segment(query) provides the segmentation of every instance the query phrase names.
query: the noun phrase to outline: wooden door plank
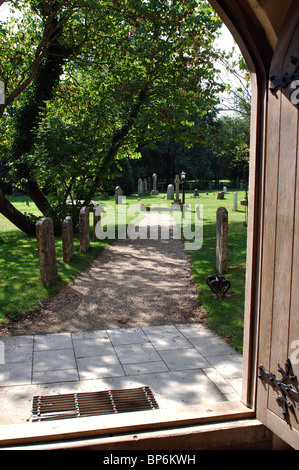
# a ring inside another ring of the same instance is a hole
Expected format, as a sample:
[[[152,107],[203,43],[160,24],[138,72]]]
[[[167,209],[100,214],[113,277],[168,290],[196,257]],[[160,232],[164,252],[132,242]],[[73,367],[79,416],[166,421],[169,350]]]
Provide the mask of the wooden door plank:
[[[293,257],[294,218],[296,182],[298,131],[298,108],[289,100],[290,86],[280,91],[282,96],[281,113],[280,145],[279,154],[277,216],[274,283],[271,353],[270,370],[275,373],[279,364],[284,365],[288,355],[289,322]],[[286,53],[283,63],[283,72],[293,73],[294,68],[290,58],[298,53],[299,31],[297,27],[290,39],[290,45]],[[281,409],[276,400],[277,394],[271,387],[268,408],[281,415]]]
[[[281,96],[276,97],[269,93],[268,100],[267,125],[264,170],[264,196],[263,219],[262,250],[262,254],[260,280],[261,285],[260,291],[259,339],[258,362],[267,369],[270,365],[270,349],[271,335],[269,330],[272,323],[273,293],[274,279],[272,275],[274,271],[275,261],[276,223],[277,199],[278,169],[280,137],[280,124]],[[262,422],[266,423],[267,409],[267,389],[260,383],[258,383],[257,394],[257,416]],[[281,71],[281,66],[274,64],[271,73],[279,74]]]

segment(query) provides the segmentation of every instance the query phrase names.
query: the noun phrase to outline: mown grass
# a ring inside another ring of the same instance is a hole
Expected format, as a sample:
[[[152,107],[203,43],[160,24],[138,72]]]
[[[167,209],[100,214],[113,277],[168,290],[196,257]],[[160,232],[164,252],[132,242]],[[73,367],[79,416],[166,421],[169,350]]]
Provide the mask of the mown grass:
[[[238,191],[238,211],[233,211],[233,192],[231,191],[225,196],[225,200],[217,200],[217,193],[201,193],[198,203],[203,205],[203,244],[201,250],[189,252],[192,265],[194,281],[198,288],[199,302],[202,307],[206,323],[212,329],[226,338],[237,350],[242,351],[243,340],[245,287],[247,230],[244,226],[245,214],[244,206],[239,205],[244,196],[244,191]],[[217,300],[206,283],[207,276],[216,274],[216,213],[219,206],[225,207],[228,211],[228,273],[224,275],[231,283],[231,287],[226,298],[222,301]]]
[[[195,218],[195,203],[203,206],[203,242],[201,250],[193,250],[188,252],[191,260],[194,281],[198,289],[199,300],[205,321],[209,327],[226,337],[237,350],[242,351],[245,280],[247,230],[243,227],[244,215],[244,207],[240,205],[240,201],[244,198],[244,192],[239,192],[239,209],[236,213],[232,211],[233,203],[233,191],[228,192],[223,201],[217,200],[217,192],[210,192],[201,191],[197,199],[191,198],[193,193],[187,192],[185,201]],[[91,226],[91,246],[87,253],[80,253],[78,235],[74,237],[74,256],[69,263],[63,263],[62,242],[59,236],[55,240],[59,278],[50,288],[45,288],[40,281],[40,277],[36,239],[25,235],[0,214],[0,323],[11,319],[15,320],[19,317],[39,308],[44,299],[57,293],[61,287],[73,279],[95,259],[111,240],[93,241],[92,230]],[[229,272],[225,277],[231,281],[231,288],[229,294],[225,300],[221,302],[217,300],[210,290],[206,283],[206,277],[211,274],[215,274],[216,222],[216,211],[220,205],[227,208],[229,215]],[[136,196],[126,198],[126,208],[134,204],[170,204],[164,193],[157,196],[151,196],[145,197],[138,201]],[[20,211],[41,215],[33,203],[29,201],[29,207],[23,197],[10,197],[11,200]],[[113,199],[101,202],[105,206],[110,203],[117,214],[118,208],[115,204]],[[132,214],[127,223],[134,219]],[[108,225],[114,220],[108,220]]]

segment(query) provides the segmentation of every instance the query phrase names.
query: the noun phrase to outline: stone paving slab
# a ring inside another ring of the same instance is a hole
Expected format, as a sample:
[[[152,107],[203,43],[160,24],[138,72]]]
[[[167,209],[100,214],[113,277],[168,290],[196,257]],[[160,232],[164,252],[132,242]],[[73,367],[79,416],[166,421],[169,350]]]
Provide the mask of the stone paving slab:
[[[116,388],[132,388],[146,385],[151,387],[161,408],[198,404],[204,401],[223,401],[239,399],[242,376],[242,356],[215,334],[200,324],[193,325],[171,325],[113,330],[103,330],[87,333],[72,333],[7,337],[1,339],[4,345],[4,364],[0,364],[0,398],[2,405],[0,412],[0,424],[19,422],[30,417],[33,396],[78,391],[106,390]]]

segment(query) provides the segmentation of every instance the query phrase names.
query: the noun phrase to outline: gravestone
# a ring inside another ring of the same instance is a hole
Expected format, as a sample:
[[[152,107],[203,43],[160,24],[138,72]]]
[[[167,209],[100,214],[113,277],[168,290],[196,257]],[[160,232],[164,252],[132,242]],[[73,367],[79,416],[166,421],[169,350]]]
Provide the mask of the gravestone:
[[[201,219],[200,208],[199,204],[196,204],[196,211],[197,219],[199,220]]]
[[[152,195],[158,195],[159,193],[157,189],[157,176],[155,172],[152,176],[153,184],[153,190],[151,192]]]
[[[142,179],[140,177],[138,180],[138,196],[144,196],[144,184]]]
[[[225,195],[224,191],[220,191],[222,192],[218,192],[217,199],[224,199],[224,193]]]
[[[196,197],[198,197],[198,189],[195,189],[194,194],[193,196]]]
[[[228,213],[227,208],[221,207],[217,209],[216,224],[216,269],[218,274],[221,275],[227,273],[228,269]]]
[[[90,241],[89,220],[89,208],[87,207],[82,207],[79,214],[79,221],[80,243],[80,251],[84,253],[85,252],[89,249],[90,245]]]
[[[180,179],[179,175],[176,175],[175,178],[174,183],[175,181],[176,192],[176,196],[175,201],[176,203],[180,203],[179,190],[180,183]]]
[[[58,277],[56,254],[55,242],[54,233],[53,222],[51,218],[41,218],[36,224],[36,232],[40,270],[41,279],[43,284],[46,288],[50,286]]]
[[[121,204],[122,202],[123,191],[121,187],[119,186],[118,185],[115,189],[115,203],[117,204]]]
[[[64,220],[62,224],[62,234],[63,256],[63,261],[65,262],[69,262],[73,256],[74,252],[73,243],[73,229],[72,218],[71,216],[67,216]]]
[[[173,184],[169,184],[167,188],[167,200],[174,200],[174,186]]]
[[[233,211],[237,211],[238,209],[238,199],[237,195],[238,196],[237,192],[234,192],[233,195]]]

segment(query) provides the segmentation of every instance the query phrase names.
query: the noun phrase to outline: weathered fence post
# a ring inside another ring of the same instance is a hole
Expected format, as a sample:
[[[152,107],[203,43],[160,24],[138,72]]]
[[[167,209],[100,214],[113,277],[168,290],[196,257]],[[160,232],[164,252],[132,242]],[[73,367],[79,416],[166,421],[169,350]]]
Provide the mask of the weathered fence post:
[[[217,211],[216,236],[216,268],[218,274],[223,274],[227,273],[228,269],[228,212],[226,208],[220,207]]]
[[[36,233],[38,249],[38,253],[40,269],[41,279],[44,286],[47,287],[56,280],[58,276],[55,243],[53,222],[51,218],[41,218],[36,224]]]
[[[64,220],[62,224],[62,233],[63,255],[63,261],[65,262],[69,262],[73,256],[74,252],[73,243],[73,229],[72,218],[71,216],[67,216]]]
[[[79,221],[80,243],[80,251],[84,253],[85,252],[89,249],[90,245],[90,238],[89,217],[89,208],[87,207],[82,207],[79,214]]]

